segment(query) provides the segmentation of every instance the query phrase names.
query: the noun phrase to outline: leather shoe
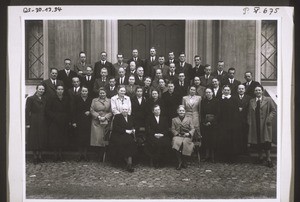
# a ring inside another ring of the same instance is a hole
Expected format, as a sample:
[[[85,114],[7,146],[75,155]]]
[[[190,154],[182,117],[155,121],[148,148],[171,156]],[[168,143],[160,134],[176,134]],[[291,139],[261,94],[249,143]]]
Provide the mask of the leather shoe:
[[[182,166],[182,162],[181,164],[180,162],[176,168],[176,170],[181,170]]]

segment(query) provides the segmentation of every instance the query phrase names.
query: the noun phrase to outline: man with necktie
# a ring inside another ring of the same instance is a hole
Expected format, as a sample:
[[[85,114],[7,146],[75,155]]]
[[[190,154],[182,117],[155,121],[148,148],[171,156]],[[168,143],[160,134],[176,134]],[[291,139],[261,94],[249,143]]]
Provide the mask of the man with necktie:
[[[272,139],[272,124],[273,120],[276,115],[276,107],[274,102],[271,97],[267,97],[263,96],[263,86],[255,86],[254,91],[255,97],[250,100],[249,106],[249,110],[248,114],[247,119],[249,126],[248,142],[251,146],[255,145],[258,151],[258,156],[257,163],[261,164],[264,163],[263,155],[263,151],[265,151],[266,157],[266,165],[271,168],[274,166],[271,160],[270,154]]]
[[[71,68],[71,59],[67,58],[64,61],[64,69],[63,69],[59,71],[58,70],[58,74],[57,79],[63,81],[65,89],[65,93],[66,93],[68,89],[72,88],[72,79],[73,77],[77,77],[77,73],[69,68]]]
[[[94,83],[94,87],[93,89],[94,93],[99,94],[99,89],[102,87],[106,87],[104,86],[108,85],[109,81],[108,76],[108,70],[106,68],[102,68],[101,71],[101,77],[96,79]]]
[[[132,58],[127,61],[127,62],[129,66],[131,62],[134,61],[137,67],[141,66],[144,67],[144,63],[142,59],[139,57],[138,53],[138,49],[133,49],[132,54]]]
[[[149,58],[145,59],[144,66],[144,72],[145,76],[149,76],[151,75],[151,71],[155,65],[156,66],[158,63],[158,59],[156,55],[156,51],[155,47],[151,47],[150,50],[150,54]]]
[[[164,56],[160,55],[158,59],[158,64],[152,68],[152,74],[151,72],[152,78],[154,78],[156,70],[159,69],[161,69],[164,76],[168,71],[169,70],[169,66],[165,65],[165,60]]]
[[[175,59],[175,55],[173,51],[172,51],[168,53],[168,60],[164,63],[168,66],[170,66],[171,63],[174,63],[177,69],[179,65],[179,61]]]
[[[218,80],[222,83],[219,85],[223,86],[222,82],[226,79],[228,75],[226,71],[224,69],[225,65],[224,61],[220,61],[222,60],[218,61],[218,63],[217,70],[212,73],[213,76],[218,78]]]
[[[184,72],[185,76],[188,81],[190,81],[191,75],[190,75],[192,67],[192,65],[186,62],[186,57],[185,53],[180,53],[179,58],[179,64],[178,68],[176,68],[177,73],[179,74],[179,72]]]
[[[108,76],[110,77],[114,77],[115,75],[115,69],[113,65],[108,61],[107,60],[107,53],[104,51],[103,50],[100,54],[101,59],[99,60],[101,61],[96,62],[94,68],[94,74],[95,78],[97,78],[101,77],[101,70],[102,68],[106,68],[108,72]]]
[[[124,63],[123,58],[124,60],[123,54],[119,53],[118,55],[117,53],[117,60],[118,62],[113,65],[115,69],[115,73],[118,73],[119,69],[122,67],[125,71],[126,72],[128,65],[127,63]]]
[[[246,81],[247,82],[243,83],[246,89],[245,94],[246,94],[253,98],[255,97],[254,91],[255,87],[260,85],[260,83],[256,81],[253,80],[252,72],[251,71],[247,71],[246,73],[245,71],[244,77]]]
[[[200,78],[201,84],[199,84],[205,87],[210,87],[212,83],[212,79],[214,78],[211,74],[211,66],[207,64],[208,65],[205,65],[204,69],[205,75],[201,76]]]
[[[200,78],[202,76],[206,73],[204,71],[204,67],[201,63],[201,57],[199,55],[195,55],[194,57],[195,67],[192,68],[190,73],[191,77],[190,80],[191,78],[191,84],[193,80],[196,76]]]
[[[88,88],[89,96],[90,97],[94,98],[98,96],[98,95],[93,92],[93,90],[95,79],[93,75],[91,74],[93,74],[93,70],[91,66],[87,66],[85,70],[86,75],[82,77],[81,78],[81,82],[82,86],[86,86]]]
[[[56,86],[64,86],[64,85],[63,81],[57,79],[58,71],[56,68],[51,68],[50,71],[50,78],[42,81],[41,83],[45,88],[45,92],[44,94],[46,98],[46,101],[50,99],[55,96],[56,96]]]
[[[233,96],[237,95],[238,93],[237,91],[238,87],[241,83],[240,81],[235,79],[234,77],[235,75],[235,70],[236,72],[235,68],[232,67],[228,69],[228,74],[227,78],[226,78],[221,82],[223,86],[226,85],[228,85],[230,88]]]

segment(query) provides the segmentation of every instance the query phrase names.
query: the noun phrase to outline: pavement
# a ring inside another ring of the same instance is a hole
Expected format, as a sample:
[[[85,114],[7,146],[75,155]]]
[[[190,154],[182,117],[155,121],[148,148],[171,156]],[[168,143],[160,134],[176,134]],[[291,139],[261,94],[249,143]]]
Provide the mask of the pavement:
[[[28,199],[241,199],[276,198],[276,170],[277,172],[276,160],[273,156],[275,167],[269,168],[264,165],[258,165],[253,163],[255,157],[251,156],[240,156],[235,163],[215,162],[217,163],[202,162],[199,164],[195,155],[188,159],[188,168],[180,170],[175,170],[175,162],[168,160],[165,165],[157,169],[149,166],[148,161],[141,161],[135,165],[135,172],[131,173],[127,172],[123,166],[116,166],[108,162],[102,163],[95,158],[88,162],[77,162],[69,158],[64,162],[56,162],[49,161],[35,165],[27,157],[26,170],[26,195]]]

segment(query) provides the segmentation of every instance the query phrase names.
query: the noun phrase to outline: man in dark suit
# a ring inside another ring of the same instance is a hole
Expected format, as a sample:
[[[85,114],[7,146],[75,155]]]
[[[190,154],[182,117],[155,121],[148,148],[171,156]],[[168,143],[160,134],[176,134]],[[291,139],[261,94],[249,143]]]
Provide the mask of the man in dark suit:
[[[135,61],[131,61],[129,64],[129,68],[127,68],[127,69],[126,75],[128,76],[132,75],[136,76],[137,75],[136,68],[137,70],[136,62]]]
[[[222,82],[223,87],[224,85],[228,85],[230,87],[231,91],[231,95],[235,96],[236,95],[238,94],[237,90],[239,85],[242,83],[238,80],[237,80],[234,78],[235,74],[235,68],[229,68],[228,70],[228,74],[227,78],[225,78]]]
[[[144,71],[143,66],[142,68],[141,66],[137,68],[137,75],[135,77],[135,84],[139,86],[144,86],[145,84],[144,85],[144,80],[145,76],[144,75]]]
[[[80,52],[79,55],[79,59],[75,65],[74,63],[74,71],[79,75],[77,76],[84,77],[86,74],[86,68],[89,66],[91,66],[91,64],[88,64],[86,61],[86,53],[84,52]]]
[[[244,77],[246,81],[246,82],[242,84],[244,85],[246,90],[245,93],[246,94],[253,98],[255,97],[254,91],[255,87],[260,86],[260,83],[256,81],[253,80],[252,72],[248,71],[246,73],[245,71]]]
[[[81,78],[81,82],[82,86],[86,86],[88,89],[89,97],[96,98],[94,97],[98,97],[98,95],[93,92],[93,90],[95,79],[93,75],[91,74],[93,74],[93,70],[91,66],[87,66],[85,71],[86,73],[86,75],[82,77]]]
[[[178,80],[178,74],[176,74],[176,70],[175,72],[176,68],[175,63],[171,63],[169,67],[169,69],[166,74],[163,75],[166,80],[166,83],[171,82],[176,83]]]
[[[171,128],[172,118],[174,118],[177,116],[177,112],[176,112],[178,107],[181,103],[182,100],[180,96],[176,91],[175,93],[175,86],[173,82],[169,82],[167,86],[168,86],[168,91],[164,93],[163,93],[162,97],[163,103],[166,103],[164,107],[165,115],[167,119],[168,123],[168,127]],[[174,64],[173,62],[172,64]]]
[[[194,55],[195,67],[192,68],[190,73],[191,77],[191,79],[190,77],[192,83],[193,80],[196,76],[200,78],[202,76],[206,73],[204,71],[204,67],[201,63],[201,57],[198,55],[196,55],[195,57]]]
[[[201,85],[207,88],[207,87],[211,87],[212,81],[213,77],[214,78],[211,74],[211,66],[207,64],[208,65],[205,65],[204,69],[205,73],[206,74],[200,77]]]
[[[120,69],[119,67],[118,76],[116,78],[116,84],[117,86],[122,85],[127,85],[128,83],[128,76],[125,75],[125,70],[121,67]]]
[[[152,68],[152,71],[151,75],[153,79],[155,75],[157,69],[161,69],[164,76],[168,71],[169,70],[169,66],[165,65],[165,60],[164,56],[162,56],[160,55],[158,59],[159,64],[158,64]]]
[[[71,60],[67,58],[67,59],[64,60],[64,66],[65,66],[63,70],[58,71],[58,74],[57,79],[63,81],[65,90],[65,93],[68,89],[72,88],[72,79],[73,77],[77,77],[77,73],[69,68],[71,68]]]
[[[110,77],[114,77],[115,75],[115,69],[113,65],[111,64],[113,63],[108,62],[107,59],[107,53],[103,51],[102,53],[101,51],[101,60],[95,63],[94,70],[94,74],[95,78],[97,78],[101,77],[101,69],[105,67],[106,68],[108,72],[108,76]]]
[[[145,76],[150,76],[151,74],[151,70],[152,70],[154,66],[158,65],[158,59],[156,55],[156,50],[153,46],[150,50],[150,57],[146,59],[145,58],[144,67],[144,72]]]
[[[117,56],[117,60],[118,62],[113,65],[115,69],[115,74],[117,74],[119,70],[120,66],[121,67],[125,70],[126,73],[128,65],[127,63],[124,63],[123,58],[124,60],[123,54],[118,54]]]
[[[75,100],[77,96],[80,96],[81,92],[80,81],[79,77],[73,77],[72,80],[72,89],[71,87],[68,91],[68,94],[70,102],[71,110],[73,113],[75,105]]]
[[[50,78],[42,81],[42,84],[45,88],[45,92],[44,94],[46,98],[47,101],[56,95],[56,86],[59,85],[64,85],[63,81],[57,79],[58,74],[58,70],[55,68],[51,68],[50,71]]]
[[[178,76],[178,81],[179,82],[175,83],[175,91],[179,94],[180,98],[181,101],[182,99],[182,97],[187,95],[188,88],[189,84],[189,81],[185,78],[185,74],[182,72],[180,72]]]
[[[103,87],[104,87],[109,84],[108,73],[107,69],[106,68],[102,68],[101,71],[101,77],[96,79],[94,83],[93,91],[98,95],[99,91],[100,88]]]
[[[222,86],[222,81],[226,79],[228,75],[226,71],[224,69],[225,65],[224,61],[218,61],[217,71],[216,69],[212,74],[213,76],[219,78],[217,79],[221,82],[220,86]]]
[[[219,99],[217,100],[221,100],[222,98],[222,89],[219,84],[221,83],[219,82],[218,78],[213,78],[212,81],[212,87],[213,97]]]
[[[177,69],[179,66],[179,61],[175,59],[175,55],[174,52],[169,52],[168,55],[168,60],[164,63],[168,66],[170,66],[171,63],[174,63]]]
[[[110,98],[114,96],[114,95],[118,95],[117,94],[116,79],[114,77],[110,77],[112,78],[109,78],[109,85],[105,86],[106,91],[107,95],[106,94],[107,98]]]
[[[127,61],[127,62],[129,66],[131,62],[134,61],[135,61],[137,67],[141,66],[144,67],[144,63],[142,59],[141,58],[140,59],[138,55],[138,51],[137,49],[133,49],[132,54],[132,58]]]
[[[185,61],[186,60],[186,56],[185,53],[180,53],[179,58],[179,65],[176,69],[176,71],[179,75],[180,72],[184,72],[185,76],[188,81],[190,81],[191,75],[190,75],[192,67],[193,66]]]
[[[236,123],[237,125],[238,136],[240,144],[240,149],[239,147],[240,152],[245,154],[246,153],[248,152],[247,141],[248,143],[248,131],[249,127],[247,123],[247,119],[249,104],[251,97],[245,94],[245,86],[241,84],[238,87],[238,95],[236,95],[238,107],[239,108],[238,119],[239,121]]]

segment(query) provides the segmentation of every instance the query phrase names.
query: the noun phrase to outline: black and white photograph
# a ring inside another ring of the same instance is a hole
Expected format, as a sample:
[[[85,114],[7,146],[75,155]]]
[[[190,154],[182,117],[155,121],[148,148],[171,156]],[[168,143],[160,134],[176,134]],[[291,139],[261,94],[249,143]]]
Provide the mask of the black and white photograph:
[[[9,86],[17,86],[10,98],[15,100],[10,106],[10,123],[9,158],[18,160],[10,164],[9,176],[15,186],[10,189],[20,188],[21,192],[11,201],[56,200],[145,200],[174,200],[182,199],[206,201],[212,199],[219,201],[250,199],[254,201],[287,201],[291,190],[292,158],[291,106],[292,64],[292,41],[291,8],[281,7],[213,7],[139,6],[104,6],[84,7],[50,6],[13,8],[11,12],[21,13],[19,18],[15,18],[17,28],[11,26],[9,31],[14,32],[10,37],[9,64]]]

